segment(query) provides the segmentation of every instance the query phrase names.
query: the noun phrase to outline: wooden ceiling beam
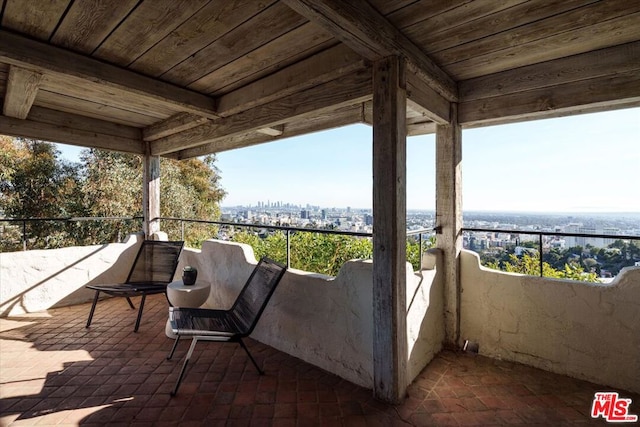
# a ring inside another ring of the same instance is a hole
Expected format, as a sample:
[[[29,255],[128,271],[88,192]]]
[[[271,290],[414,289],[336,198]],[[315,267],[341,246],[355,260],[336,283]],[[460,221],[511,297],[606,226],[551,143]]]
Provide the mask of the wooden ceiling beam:
[[[253,132],[253,133],[242,134],[216,140],[216,141],[180,151],[172,156],[181,160],[229,150],[236,149],[302,135],[325,130],[332,128],[363,122],[363,109],[361,104],[357,104],[313,116],[307,120],[289,123],[282,125],[282,134],[275,136],[269,136],[265,134]]]
[[[344,106],[362,102],[371,98],[371,75],[369,71],[362,71],[319,85],[263,105],[258,106],[231,116],[214,120],[209,123],[151,142],[151,155],[165,155],[172,152],[184,150],[221,139],[283,124],[295,119],[303,119]]]
[[[621,45],[589,52],[492,74],[459,82],[459,90],[461,102],[471,101],[549,87],[616,74],[640,71],[640,42],[633,42]]]
[[[3,114],[6,116],[21,119],[25,119],[28,115],[36,96],[42,80],[42,74],[31,70],[15,66],[10,66],[8,76],[3,108]]]
[[[123,152],[137,154],[144,154],[143,143],[138,129],[99,120],[37,107],[33,107],[27,119],[19,119],[0,115],[0,134],[37,139],[85,147],[90,147]]]
[[[343,75],[347,75],[366,68],[366,61],[359,55],[343,44],[339,44],[280,70],[255,82],[242,87],[218,98],[218,113],[223,117],[238,113],[246,109],[270,102],[297,92],[335,79]]]
[[[426,84],[432,88],[448,101],[457,101],[458,93],[456,82],[445,72],[414,43],[380,13],[366,0],[283,0],[287,5],[311,21],[316,23],[368,60],[375,61],[387,56],[395,55],[403,57],[408,61],[408,69],[424,80]]]
[[[636,70],[622,74],[616,74],[549,87],[464,102],[459,103],[459,122],[466,127],[470,127],[501,124],[543,118],[557,117],[593,111],[601,111],[605,109],[626,108],[640,105],[640,74]]]
[[[177,133],[196,127],[209,122],[208,118],[188,113],[179,113],[169,118],[149,126],[143,129],[142,133],[144,141],[152,141]]]
[[[89,85],[99,85],[103,87],[124,99],[130,97],[165,106],[170,109],[192,113],[211,118],[217,118],[215,100],[208,96],[164,82],[73,52],[37,41],[25,38],[4,30],[0,30],[0,61],[16,66],[33,70],[43,74],[55,74],[60,81],[67,79],[78,79]]]

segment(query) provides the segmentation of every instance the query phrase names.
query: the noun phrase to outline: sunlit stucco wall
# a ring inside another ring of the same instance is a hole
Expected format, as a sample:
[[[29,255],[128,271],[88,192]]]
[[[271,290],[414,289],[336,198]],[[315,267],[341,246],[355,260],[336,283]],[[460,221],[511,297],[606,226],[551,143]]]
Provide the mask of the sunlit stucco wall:
[[[640,393],[640,268],[625,268],[611,284],[595,284],[498,272],[480,266],[478,256],[473,252],[463,251],[461,261],[462,271],[461,324],[462,337],[478,343],[480,353],[491,357],[520,362],[554,372]]]

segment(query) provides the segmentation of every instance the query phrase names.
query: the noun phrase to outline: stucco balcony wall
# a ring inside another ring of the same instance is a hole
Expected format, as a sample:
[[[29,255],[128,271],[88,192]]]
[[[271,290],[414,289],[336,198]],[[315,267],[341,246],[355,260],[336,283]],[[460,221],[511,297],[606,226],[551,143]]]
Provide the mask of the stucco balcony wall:
[[[130,235],[124,243],[73,247],[50,250],[33,250],[20,252],[0,253],[0,317],[36,312],[55,307],[72,305],[90,301],[95,291],[84,289],[85,285],[95,283],[118,283],[125,280],[142,240],[142,235]]]
[[[308,362],[364,387],[373,388],[373,340],[372,262],[354,260],[344,264],[337,277],[333,277],[291,269],[285,275],[252,336],[256,340]],[[426,256],[432,269],[415,274],[409,263],[407,268],[408,346],[410,355],[407,366],[407,375],[411,381],[441,349],[444,332],[442,317],[442,290],[435,268],[438,253],[434,252]],[[204,242],[201,252],[186,248],[179,266],[192,265],[199,269],[198,280],[207,280],[213,285],[206,307],[230,307],[244,283],[240,278],[247,278],[256,262],[251,246],[215,240]]]
[[[640,268],[625,268],[611,284],[599,284],[544,278],[499,272],[482,267],[477,253],[463,250],[461,257],[462,275],[461,317],[461,337],[479,343],[480,353],[490,357],[519,362],[557,373],[635,392],[640,392]]]
[[[328,276],[290,269],[285,275],[252,336],[255,339],[367,388],[373,388],[373,340],[372,262],[355,260],[345,263],[336,278]],[[6,316],[36,312],[55,307],[90,302],[95,292],[83,288],[88,283],[117,283],[125,280],[142,238],[136,235],[131,237],[124,243],[0,254],[0,314]],[[441,349],[444,337],[443,310],[443,290],[437,267],[440,257],[439,251],[431,251],[422,259],[427,268],[417,274],[407,263],[407,343],[408,347],[407,378],[412,381]],[[202,250],[185,248],[181,254],[176,277],[186,264],[198,268],[198,280],[211,283],[211,292],[204,306],[212,308],[229,308],[257,262],[251,246],[216,240],[205,241]]]

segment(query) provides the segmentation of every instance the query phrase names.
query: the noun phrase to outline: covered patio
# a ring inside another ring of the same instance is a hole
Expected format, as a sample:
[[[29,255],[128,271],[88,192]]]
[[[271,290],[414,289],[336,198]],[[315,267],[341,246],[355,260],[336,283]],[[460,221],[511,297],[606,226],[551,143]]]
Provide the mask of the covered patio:
[[[385,404],[374,398],[370,391],[314,366],[253,340],[248,343],[267,375],[259,376],[240,347],[228,344],[204,344],[194,353],[195,362],[176,398],[169,397],[180,367],[179,360],[165,360],[172,343],[163,334],[166,317],[166,302],[161,294],[149,298],[144,327],[135,335],[130,330],[131,312],[123,301],[116,299],[105,301],[107,315],[96,321],[97,329],[86,330],[83,325],[89,304],[53,309],[46,312],[0,320],[0,424],[8,426],[58,425],[185,426],[385,426],[474,425],[569,425],[593,422],[589,414],[594,392],[604,390],[601,386],[514,363],[496,360],[470,353],[442,351],[407,389],[407,398],[399,405]],[[633,400],[631,413],[640,414],[640,395],[620,392]],[[189,343],[182,342],[178,351],[185,352]]]
[[[444,402],[418,403],[406,417],[388,409],[412,407],[416,393],[424,401],[439,395],[430,367],[413,382],[415,367],[409,367],[408,313],[411,299],[407,291],[406,234],[406,135],[436,133],[436,207],[439,287],[430,288],[443,300],[438,319],[442,339],[431,350],[463,346],[464,311],[472,312],[477,302],[463,301],[463,286],[472,287],[475,279],[463,278],[461,257],[462,237],[462,128],[640,106],[640,5],[626,0],[586,1],[476,1],[434,2],[426,0],[284,0],[280,1],[132,0],[105,4],[68,0],[53,2],[2,0],[0,38],[0,92],[3,106],[0,133],[137,154],[144,157],[144,230],[147,238],[159,232],[160,156],[184,159],[354,123],[373,125],[373,184],[374,250],[371,280],[373,397],[388,404],[374,403],[369,396],[357,403],[365,417],[379,411],[399,422],[408,421],[421,408],[452,408]],[[127,351],[108,349],[128,340],[141,344],[142,359],[153,358],[154,370],[163,365],[156,332],[126,337],[96,334],[95,341],[109,357],[106,361],[122,381],[132,366]],[[80,327],[83,315],[78,314],[69,324],[51,319],[20,329],[36,347],[55,344],[60,327],[69,334],[59,340],[94,336]],[[434,359],[437,373],[450,363],[480,367],[494,373],[504,365],[480,357],[470,359],[445,352]],[[328,375],[274,350],[262,346],[263,359],[269,364],[284,357],[297,374]],[[506,351],[505,357],[565,370],[552,356],[524,353],[517,348]],[[626,332],[637,332],[638,319],[631,314],[638,306],[627,300],[620,311]],[[131,391],[125,401],[110,392],[99,404],[132,405]],[[577,350],[582,364],[597,364],[596,352]],[[76,379],[69,378],[67,369],[56,377],[73,382],[86,380],[78,368]],[[631,380],[638,376],[637,362],[625,355],[632,362],[627,367]],[[18,411],[19,403],[9,398],[3,412]],[[253,380],[236,383],[257,390],[262,382]],[[56,310],[61,317],[85,307]],[[499,330],[499,326],[477,332],[484,335]],[[1,389],[12,390],[19,376]],[[274,373],[291,370],[283,362]],[[572,401],[564,415],[575,415]],[[638,285],[630,274],[628,290]],[[340,387],[352,387],[329,375]],[[566,360],[575,357],[567,345]],[[216,364],[200,364],[216,372]],[[298,398],[306,385],[298,382]],[[507,363],[506,371],[522,369]],[[592,394],[592,385],[579,384]],[[480,411],[491,410],[484,401]],[[241,392],[234,399],[249,399]]]

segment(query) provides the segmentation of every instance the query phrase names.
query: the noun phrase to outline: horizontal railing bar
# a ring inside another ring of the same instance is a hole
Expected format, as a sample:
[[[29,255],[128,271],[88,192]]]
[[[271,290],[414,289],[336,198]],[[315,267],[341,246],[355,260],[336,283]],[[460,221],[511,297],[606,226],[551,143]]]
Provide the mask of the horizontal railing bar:
[[[168,217],[158,217],[153,219],[153,221],[158,220],[170,220],[201,223],[220,225],[235,226],[249,228],[263,228],[287,231],[294,231],[327,234],[334,234],[363,237],[372,237],[373,233],[355,232],[325,229],[307,228],[293,227],[273,225],[259,224],[250,224],[231,222],[207,220],[191,219]]]
[[[58,217],[36,218],[0,218],[0,222],[23,222],[27,221],[31,222],[44,221],[87,221],[110,220],[135,220],[142,219],[141,215],[140,217]]]
[[[540,236],[553,236],[562,237],[566,236],[573,237],[579,237],[600,238],[624,240],[640,240],[640,236],[622,235],[591,234],[562,232],[553,232],[516,230],[491,229],[487,228],[472,228],[464,227],[461,231],[482,232],[492,232],[510,234],[520,234]]]

